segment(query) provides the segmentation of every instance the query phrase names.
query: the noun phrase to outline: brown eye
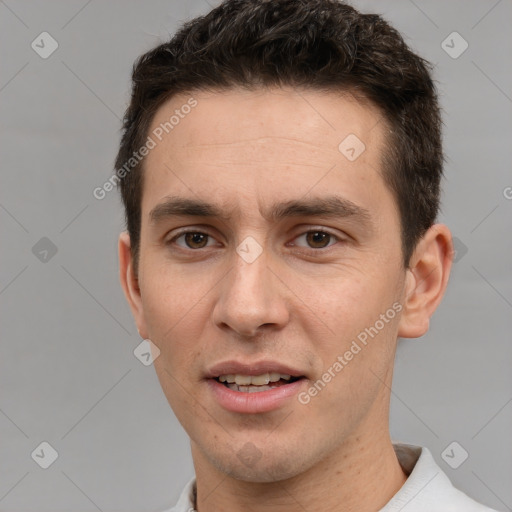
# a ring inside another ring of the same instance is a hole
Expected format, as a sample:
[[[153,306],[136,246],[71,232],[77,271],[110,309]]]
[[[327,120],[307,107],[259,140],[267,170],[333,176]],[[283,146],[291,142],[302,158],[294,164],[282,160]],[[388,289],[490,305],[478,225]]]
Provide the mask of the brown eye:
[[[208,235],[203,233],[195,232],[189,232],[183,234],[185,241],[186,245],[190,248],[195,249],[202,248],[206,246],[208,241]]]
[[[332,236],[331,234],[326,232],[320,231],[310,231],[306,233],[306,240],[309,245],[313,248],[323,248],[328,246]]]
[[[213,244],[214,239],[209,235],[205,233],[201,232],[191,231],[187,231],[179,234],[174,237],[165,244],[171,246],[176,245],[182,249],[192,249],[196,250],[201,249]]]

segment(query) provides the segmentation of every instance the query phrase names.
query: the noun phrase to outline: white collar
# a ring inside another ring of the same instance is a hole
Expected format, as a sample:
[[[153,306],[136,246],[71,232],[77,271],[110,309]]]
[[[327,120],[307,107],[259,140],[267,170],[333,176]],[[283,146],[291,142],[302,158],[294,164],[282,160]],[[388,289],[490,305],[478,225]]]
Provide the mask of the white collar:
[[[423,447],[400,443],[392,443],[400,464],[408,477],[401,489],[395,495],[379,512],[455,512],[463,510],[467,512],[497,512],[476,502],[454,487],[442,469],[438,466],[429,450]],[[195,512],[194,506],[195,500],[195,476],[185,486],[175,506],[162,512]]]

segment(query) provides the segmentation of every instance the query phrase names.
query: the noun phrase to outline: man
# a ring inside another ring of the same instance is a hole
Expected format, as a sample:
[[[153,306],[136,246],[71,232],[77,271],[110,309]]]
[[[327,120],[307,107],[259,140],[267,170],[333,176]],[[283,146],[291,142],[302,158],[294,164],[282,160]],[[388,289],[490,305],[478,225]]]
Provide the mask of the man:
[[[429,320],[442,299],[448,280],[453,253],[449,228],[436,222],[442,164],[439,107],[427,63],[409,50],[398,33],[377,15],[364,15],[336,0],[228,0],[205,16],[186,23],[173,39],[142,56],[134,66],[133,89],[116,166],[129,229],[119,239],[120,277],[141,337],[151,340],[155,369],[169,403],[189,436],[196,476],[186,487],[173,511],[397,511],[490,511],[455,489],[426,448],[391,443],[388,424],[390,394],[397,337],[416,338],[428,332]]]

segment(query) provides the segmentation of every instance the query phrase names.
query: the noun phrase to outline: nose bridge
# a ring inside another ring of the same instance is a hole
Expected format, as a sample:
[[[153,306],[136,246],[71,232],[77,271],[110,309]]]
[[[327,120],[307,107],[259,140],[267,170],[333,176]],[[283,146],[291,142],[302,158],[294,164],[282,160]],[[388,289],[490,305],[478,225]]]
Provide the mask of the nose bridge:
[[[241,295],[241,298],[245,296],[251,296],[252,300],[256,300],[263,299],[262,295],[266,294],[265,284],[269,286],[266,275],[269,271],[268,264],[268,256],[267,251],[263,251],[263,247],[259,250],[254,242],[246,240],[239,245],[236,251],[237,254],[234,259],[233,270],[231,278],[231,284],[235,292]]]
[[[241,334],[252,335],[261,326],[267,324],[281,324],[286,321],[288,313],[278,283],[270,268],[270,259],[268,250],[265,250],[253,237],[248,237],[239,244],[233,257],[233,265],[224,282],[214,313],[214,320],[217,325],[226,325]]]

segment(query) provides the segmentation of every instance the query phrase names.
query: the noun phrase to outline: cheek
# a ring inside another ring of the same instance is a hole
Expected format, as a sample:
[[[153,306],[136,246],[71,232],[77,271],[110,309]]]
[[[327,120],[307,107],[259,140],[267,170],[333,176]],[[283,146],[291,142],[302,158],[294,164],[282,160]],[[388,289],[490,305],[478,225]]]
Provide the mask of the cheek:
[[[322,312],[322,323],[329,327],[328,336],[316,337],[316,346],[312,348],[320,357],[322,365],[320,379],[329,381],[322,393],[328,406],[323,408],[324,414],[330,415],[329,410],[339,410],[340,405],[347,408],[346,413],[350,415],[352,404],[370,404],[381,385],[379,378],[383,380],[394,358],[399,317],[401,306],[397,299],[395,277],[390,271],[384,280],[377,275],[367,274],[332,283],[325,294],[317,296],[317,310]],[[315,338],[314,334],[310,334],[311,339]],[[352,412],[357,413],[357,407]]]
[[[374,325],[379,319],[381,314],[385,314],[387,310],[391,308],[396,299],[392,283],[368,274],[358,273],[357,277],[345,276],[337,280],[330,280],[327,287],[324,287],[320,294],[317,289],[312,288],[306,296],[310,298],[315,297],[312,309],[321,312],[321,319],[325,325],[329,327],[333,340],[338,341],[356,337],[364,329]]]
[[[201,298],[205,294],[196,286],[191,286],[182,279],[176,278],[164,272],[158,272],[141,286],[142,303],[149,337],[159,348],[161,352],[161,359],[175,372],[175,368],[187,368],[197,355],[195,344],[190,342],[200,338],[205,318],[204,305]]]
[[[140,287],[144,311],[148,324],[152,326],[154,332],[162,333],[167,331],[177,324],[179,320],[186,317],[188,311],[192,311],[204,293],[203,289],[208,285],[196,275],[183,271],[182,267],[171,263],[160,250],[151,251],[148,247],[146,255]]]
[[[322,361],[322,373],[318,375],[307,392],[311,399],[310,404],[313,408],[315,417],[331,425],[336,429],[350,431],[351,426],[356,425],[373,406],[379,394],[386,391],[385,381],[390,387],[389,372],[393,364],[396,342],[398,316],[392,306],[383,310],[386,320],[381,320],[379,307],[373,309],[378,312],[374,317],[369,310],[369,305],[352,312],[352,317],[347,313],[346,321],[340,316],[335,330],[336,335],[316,347]]]

